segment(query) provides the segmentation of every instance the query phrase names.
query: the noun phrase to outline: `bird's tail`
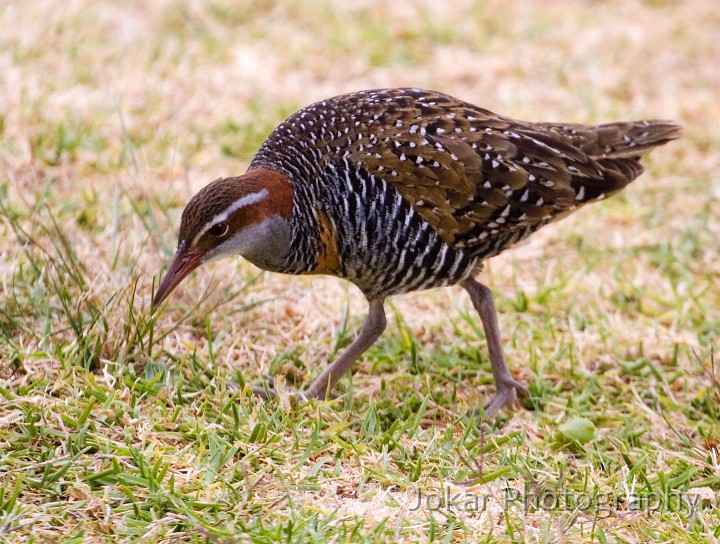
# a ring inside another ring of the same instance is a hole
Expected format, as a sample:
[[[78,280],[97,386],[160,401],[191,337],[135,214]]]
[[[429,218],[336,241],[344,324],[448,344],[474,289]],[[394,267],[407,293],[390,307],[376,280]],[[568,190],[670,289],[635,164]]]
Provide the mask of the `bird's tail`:
[[[667,120],[642,120],[644,121],[616,122],[591,126],[567,124],[543,123],[546,128],[570,144],[579,148],[609,172],[615,171],[621,177],[613,176],[618,186],[610,193],[617,191],[640,175],[644,171],[639,159],[653,149],[680,137],[682,130],[680,124]]]
[[[545,127],[563,138],[571,144],[580,148],[591,157],[596,159],[609,158],[628,158],[637,159],[655,148],[680,137],[682,129],[680,125],[672,121],[664,120],[645,120],[639,121],[609,123],[591,126],[583,125],[560,125],[552,123],[543,123]]]

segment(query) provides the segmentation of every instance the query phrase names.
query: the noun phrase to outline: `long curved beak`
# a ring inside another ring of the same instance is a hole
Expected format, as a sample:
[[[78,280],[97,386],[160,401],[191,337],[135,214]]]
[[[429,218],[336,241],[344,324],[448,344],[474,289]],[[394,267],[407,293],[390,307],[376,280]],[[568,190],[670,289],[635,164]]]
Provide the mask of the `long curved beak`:
[[[169,267],[155,294],[152,303],[153,308],[159,306],[183,280],[185,278],[202,263],[202,253],[190,252],[186,250],[185,242],[183,241],[178,247],[176,254]]]

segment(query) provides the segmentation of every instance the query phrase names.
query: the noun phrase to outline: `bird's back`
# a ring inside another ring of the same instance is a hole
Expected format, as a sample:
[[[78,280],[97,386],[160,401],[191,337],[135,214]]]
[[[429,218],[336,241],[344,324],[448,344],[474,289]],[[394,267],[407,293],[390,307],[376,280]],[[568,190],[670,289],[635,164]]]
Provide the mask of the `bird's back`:
[[[294,219],[297,223],[297,257],[318,272],[332,273],[356,282],[364,291],[387,294],[453,283],[477,271],[482,260],[497,254],[549,222],[564,217],[582,205],[615,194],[644,171],[638,159],[653,148],[679,136],[679,126],[669,121],[620,122],[594,126],[516,121],[440,93],[413,89],[389,89],[360,92],[336,97],[303,108],[276,128],[258,152],[250,168],[264,167],[278,170],[290,178],[295,194]]]

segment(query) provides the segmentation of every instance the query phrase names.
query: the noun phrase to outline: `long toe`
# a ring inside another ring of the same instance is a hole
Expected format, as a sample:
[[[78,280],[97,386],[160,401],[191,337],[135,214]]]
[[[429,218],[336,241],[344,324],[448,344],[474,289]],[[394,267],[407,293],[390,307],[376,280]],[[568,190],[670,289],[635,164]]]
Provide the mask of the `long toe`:
[[[267,400],[271,399],[275,397],[275,393],[267,387],[258,387],[253,387],[253,393],[254,395]]]
[[[484,409],[486,416],[491,418],[495,416],[501,408],[512,405],[519,396],[524,397],[529,395],[529,390],[524,384],[512,378],[509,378],[496,383],[497,390],[495,395],[484,405]]]
[[[270,382],[263,386],[258,386],[253,388],[253,394],[266,400],[274,399],[278,399],[278,394],[272,387],[274,384]],[[307,401],[310,397],[304,391],[292,388],[282,388],[288,397],[297,399],[298,401],[303,402]]]
[[[301,393],[307,398],[313,398],[319,401],[330,400],[334,400],[340,398],[342,395],[338,393],[331,391],[327,394],[324,392],[320,394],[315,394],[312,392],[312,388],[308,388],[308,389]]]
[[[275,387],[275,381],[273,377],[267,374],[263,376],[265,383],[261,386],[257,386],[253,388],[253,394],[267,400],[277,397],[274,391]]]
[[[253,388],[253,394],[266,400],[278,398],[278,393],[276,390],[276,382],[274,378],[268,375],[264,375],[264,384]],[[303,390],[287,387],[281,388],[288,396],[296,399],[302,403],[312,398],[321,401],[326,399],[326,395],[315,395],[309,390]],[[341,395],[330,391],[328,398],[333,400],[339,398]]]

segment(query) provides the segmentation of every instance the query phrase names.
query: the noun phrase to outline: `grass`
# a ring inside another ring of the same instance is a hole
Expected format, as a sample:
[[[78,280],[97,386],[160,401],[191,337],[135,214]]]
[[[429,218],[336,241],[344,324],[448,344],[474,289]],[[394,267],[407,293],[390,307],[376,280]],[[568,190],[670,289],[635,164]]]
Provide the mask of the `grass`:
[[[4,542],[479,542],[706,542],[720,539],[720,381],[718,332],[720,328],[720,131],[718,15],[714,2],[515,2],[454,0],[449,2],[214,2],[94,3],[80,0],[62,8],[43,2],[8,3],[0,12],[0,445],[0,539]],[[363,88],[406,85],[433,87],[517,118],[592,122],[660,116],[683,122],[686,136],[649,157],[646,174],[621,194],[537,233],[528,243],[489,262],[483,278],[496,292],[506,350],[514,373],[530,385],[532,398],[488,424],[466,415],[493,391],[480,323],[464,293],[451,288],[395,298],[389,306],[389,329],[341,384],[346,395],[333,402],[260,401],[250,391],[268,373],[290,387],[306,383],[353,338],[366,308],[359,293],[339,280],[268,275],[239,260],[216,263],[191,277],[161,312],[150,312],[150,297],[173,252],[180,210],[192,193],[217,176],[241,173],[266,134],[295,108],[333,94]]]

